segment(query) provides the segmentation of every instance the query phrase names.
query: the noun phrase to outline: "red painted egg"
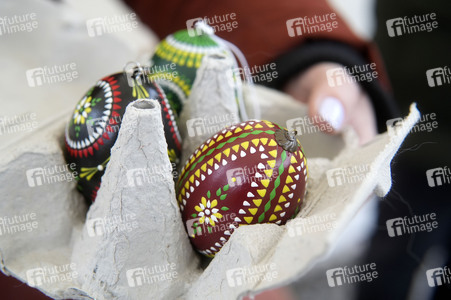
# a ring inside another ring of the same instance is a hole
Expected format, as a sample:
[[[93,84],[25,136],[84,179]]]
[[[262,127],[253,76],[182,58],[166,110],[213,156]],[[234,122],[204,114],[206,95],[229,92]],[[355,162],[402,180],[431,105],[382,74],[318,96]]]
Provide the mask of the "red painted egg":
[[[228,127],[203,143],[192,155],[181,172],[177,186],[177,197],[186,229],[195,248],[203,254],[212,257],[220,250],[238,226],[263,223],[284,224],[298,212],[306,191],[307,163],[301,145],[295,137],[296,132],[290,132],[271,122],[254,120]]]

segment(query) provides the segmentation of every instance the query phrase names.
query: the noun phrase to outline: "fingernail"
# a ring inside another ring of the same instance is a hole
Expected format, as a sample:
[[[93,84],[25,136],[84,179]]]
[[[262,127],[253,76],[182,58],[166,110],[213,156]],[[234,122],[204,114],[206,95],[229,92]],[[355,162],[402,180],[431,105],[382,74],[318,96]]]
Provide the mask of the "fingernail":
[[[342,127],[344,119],[345,113],[344,108],[341,102],[337,98],[333,97],[326,97],[320,105],[319,110],[319,115],[334,128],[335,131],[339,131]]]

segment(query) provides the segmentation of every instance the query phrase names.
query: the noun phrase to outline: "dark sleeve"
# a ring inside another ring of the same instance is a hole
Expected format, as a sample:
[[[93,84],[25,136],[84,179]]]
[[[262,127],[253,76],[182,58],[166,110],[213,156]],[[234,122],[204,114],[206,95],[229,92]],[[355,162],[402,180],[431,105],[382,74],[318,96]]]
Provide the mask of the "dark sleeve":
[[[282,90],[287,82],[292,78],[315,64],[323,62],[331,62],[340,64],[349,68],[356,66],[361,66],[372,62],[367,59],[352,47],[339,41],[325,40],[311,40],[303,43],[299,46],[277,57],[274,62],[276,62],[278,77],[269,82],[260,82],[264,85],[276,89]],[[374,107],[377,119],[378,131],[382,132],[386,131],[386,120],[399,116],[398,109],[390,92],[381,84],[380,77],[380,68],[378,68],[378,78],[371,81],[358,81],[363,89],[369,96]]]

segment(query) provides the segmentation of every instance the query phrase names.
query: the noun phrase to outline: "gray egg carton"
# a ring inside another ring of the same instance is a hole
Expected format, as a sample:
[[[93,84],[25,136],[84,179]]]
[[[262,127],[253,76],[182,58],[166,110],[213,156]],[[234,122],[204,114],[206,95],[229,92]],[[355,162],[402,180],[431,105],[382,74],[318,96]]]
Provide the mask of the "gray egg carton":
[[[0,212],[17,226],[0,227],[0,264],[4,273],[15,277],[56,299],[233,299],[285,285],[304,276],[316,262],[325,256],[367,200],[374,195],[383,196],[391,189],[390,163],[409,131],[419,118],[419,111],[412,105],[410,115],[401,123],[364,146],[359,146],[356,135],[350,130],[339,136],[331,136],[320,133],[308,134],[299,137],[307,156],[309,169],[307,191],[300,213],[285,225],[259,224],[239,227],[211,262],[197,254],[189,242],[176,199],[171,167],[167,154],[159,104],[156,100],[142,99],[128,105],[95,203],[88,207],[75,188],[75,183],[66,171],[61,179],[49,184],[32,170],[58,170],[67,164],[62,156],[64,127],[70,116],[64,115],[42,130],[26,137],[7,149],[0,161]],[[226,84],[229,65],[212,61],[202,64],[179,124],[186,124],[186,120],[217,114],[232,114],[239,120],[234,94]],[[286,95],[268,88],[243,86],[246,106],[251,112],[255,100],[259,105],[262,118],[285,126],[287,120],[307,116],[307,107]],[[365,176],[351,184],[330,184],[327,174],[331,169],[365,166]],[[301,223],[307,218],[318,218],[334,214],[334,227],[330,230],[318,230],[311,234],[306,234],[314,224]],[[183,140],[184,160],[207,136],[188,137],[185,126],[180,126]],[[148,181],[135,177],[139,170],[155,169],[156,165],[160,171]]]

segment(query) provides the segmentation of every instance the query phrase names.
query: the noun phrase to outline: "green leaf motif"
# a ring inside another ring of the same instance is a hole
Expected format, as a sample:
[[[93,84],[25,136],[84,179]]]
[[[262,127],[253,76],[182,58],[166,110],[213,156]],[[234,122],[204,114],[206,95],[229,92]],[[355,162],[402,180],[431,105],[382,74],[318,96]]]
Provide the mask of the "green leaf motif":
[[[94,107],[95,107],[97,103],[98,103],[103,99],[99,98],[95,98],[91,100],[91,106]]]

